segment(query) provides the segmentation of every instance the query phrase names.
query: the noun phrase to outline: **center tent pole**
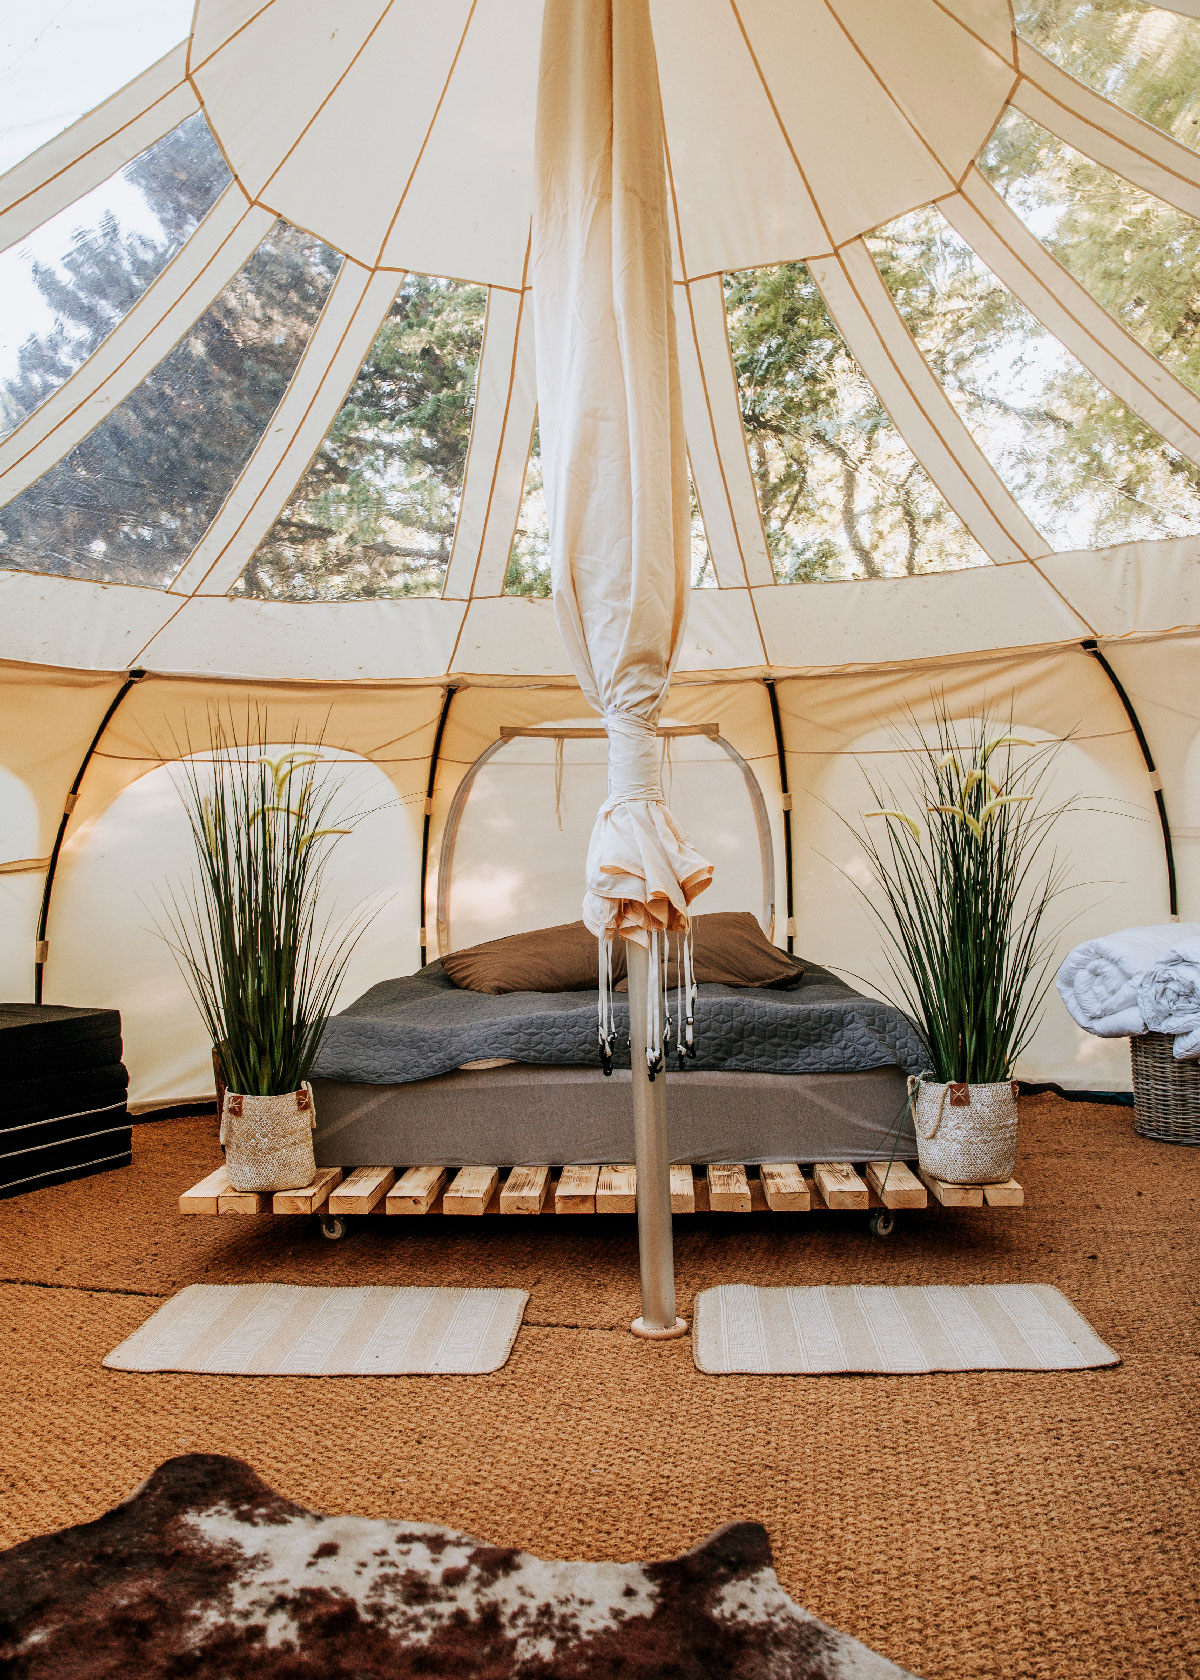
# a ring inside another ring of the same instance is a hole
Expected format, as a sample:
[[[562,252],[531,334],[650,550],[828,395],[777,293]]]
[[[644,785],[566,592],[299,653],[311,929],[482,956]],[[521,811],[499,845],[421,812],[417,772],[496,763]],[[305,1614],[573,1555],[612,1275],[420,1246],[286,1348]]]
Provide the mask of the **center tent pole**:
[[[685,1334],[687,1323],[676,1315],[666,1078],[665,1069],[651,1081],[648,1071],[646,1033],[650,959],[648,949],[631,941],[626,944],[629,1000],[639,1254],[642,1313],[630,1324],[634,1334],[647,1339],[671,1339]]]

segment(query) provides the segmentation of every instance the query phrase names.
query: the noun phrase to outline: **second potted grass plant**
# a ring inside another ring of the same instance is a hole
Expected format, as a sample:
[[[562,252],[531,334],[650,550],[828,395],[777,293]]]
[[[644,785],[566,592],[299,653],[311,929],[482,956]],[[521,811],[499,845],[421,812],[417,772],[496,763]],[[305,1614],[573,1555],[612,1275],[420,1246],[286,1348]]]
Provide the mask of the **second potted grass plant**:
[[[1037,1028],[1058,930],[1050,925],[1051,908],[1065,884],[1048,844],[1053,826],[1070,804],[1051,800],[1047,780],[1059,742],[1028,743],[988,718],[966,729],[952,722],[944,700],[937,700],[931,733],[911,719],[916,742],[903,741],[916,786],[900,797],[892,786],[872,781],[871,828],[857,834],[884,902],[871,904],[883,927],[899,1003],[915,1020],[929,1049],[930,1069],[909,1081],[919,1160],[938,1179],[962,1183],[1004,1182],[1015,1170],[1017,1110],[1013,1065]]]
[[[193,838],[196,867],[189,891],[172,895],[165,932],[213,1042],[221,1096],[221,1131],[230,1183],[240,1191],[274,1191],[302,1187],[315,1178],[311,1074],[325,1023],[363,925],[361,919],[337,934],[321,916],[318,903],[331,849],[350,828],[320,749],[293,739],[285,752],[270,757],[268,721],[260,714],[243,745],[221,718],[213,721],[213,754],[183,758],[181,792]]]

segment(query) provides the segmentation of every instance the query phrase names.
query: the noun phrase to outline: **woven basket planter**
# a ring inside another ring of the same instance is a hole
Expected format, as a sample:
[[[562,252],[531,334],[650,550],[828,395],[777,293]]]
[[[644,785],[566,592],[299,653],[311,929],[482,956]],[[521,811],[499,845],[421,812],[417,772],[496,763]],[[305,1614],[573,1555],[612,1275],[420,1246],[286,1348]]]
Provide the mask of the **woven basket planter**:
[[[1175,1060],[1173,1053],[1174,1037],[1168,1034],[1149,1032],[1130,1038],[1135,1119],[1135,1131],[1143,1137],[1171,1143],[1193,1145],[1200,1144],[1200,1060]]]
[[[1016,1163],[1017,1087],[1014,1081],[986,1084],[942,1084],[911,1076],[909,1085],[920,1166],[940,1180],[962,1184],[1004,1183],[1013,1176]]]
[[[226,1167],[232,1187],[240,1191],[271,1192],[302,1188],[314,1182],[316,1169],[312,1136],[316,1121],[311,1086],[306,1082],[297,1092],[271,1096],[244,1095],[226,1091],[222,1101],[220,1140],[225,1149]]]

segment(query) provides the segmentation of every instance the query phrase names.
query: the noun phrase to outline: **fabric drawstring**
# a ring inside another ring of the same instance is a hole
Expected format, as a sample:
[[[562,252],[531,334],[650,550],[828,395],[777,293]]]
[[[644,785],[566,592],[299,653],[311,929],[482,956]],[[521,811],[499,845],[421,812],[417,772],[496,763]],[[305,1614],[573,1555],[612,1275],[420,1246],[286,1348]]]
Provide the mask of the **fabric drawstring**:
[[[697,989],[694,973],[694,956],[691,923],[678,940],[677,955],[677,984],[676,1017],[678,1024],[676,1046],[679,1069],[683,1070],[688,1060],[696,1057],[694,1037],[694,1020]]]
[[[670,1019],[666,1001],[666,934],[655,930],[650,933],[649,957],[646,998],[646,1027],[645,1038],[648,1076],[651,1083],[665,1067],[665,1054],[668,1047],[670,1032]]]
[[[599,946],[598,1036],[601,1065],[605,1077],[611,1076],[613,1067],[613,1058],[616,1040],[613,977],[613,941],[611,933],[600,935]]]
[[[651,1083],[664,1069],[673,1044],[680,1071],[695,1057],[695,1008],[698,992],[695,976],[691,927],[678,936],[675,952],[676,960],[675,1009],[670,1006],[669,968],[670,936],[664,931],[652,931],[649,936],[645,1029],[647,1072]],[[613,935],[605,934],[598,939],[598,1044],[602,1071],[607,1078],[612,1073],[617,1042],[614,990]]]
[[[565,740],[561,736],[556,738],[555,745],[555,813],[559,832],[563,831],[562,804],[565,762],[564,757]]]

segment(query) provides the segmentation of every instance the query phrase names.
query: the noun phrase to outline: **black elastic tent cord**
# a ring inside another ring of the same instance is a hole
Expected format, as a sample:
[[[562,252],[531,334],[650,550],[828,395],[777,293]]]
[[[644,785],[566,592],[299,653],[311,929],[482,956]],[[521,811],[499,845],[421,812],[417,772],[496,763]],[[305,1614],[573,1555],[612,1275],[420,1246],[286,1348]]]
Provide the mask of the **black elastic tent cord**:
[[[763,679],[769,696],[781,789],[784,836],[785,876],[786,948],[790,955],[794,947],[794,905],[791,802],[781,719],[774,678],[768,677]]]
[[[432,746],[424,807],[419,884],[420,900],[420,964],[422,968],[427,965],[426,891],[433,798],[442,741],[452,701],[457,691],[457,685],[449,685],[444,692]]]
[[[1081,648],[1093,658],[1104,672],[1120,701],[1135,735],[1147,770],[1150,776],[1161,828],[1166,865],[1170,917],[1174,920],[1178,918],[1178,899],[1173,842],[1166,807],[1161,778],[1139,718],[1128,693],[1094,638],[1081,642]]]
[[[52,894],[58,863],[70,817],[76,805],[80,788],[87,769],[110,722],[132,687],[146,676],[145,669],[129,670],[121,687],[107,709],[82,760],[64,804],[63,812],[48,864],[44,885],[36,937],[34,981],[34,1003],[42,1004],[44,970],[48,954],[47,926]]]

